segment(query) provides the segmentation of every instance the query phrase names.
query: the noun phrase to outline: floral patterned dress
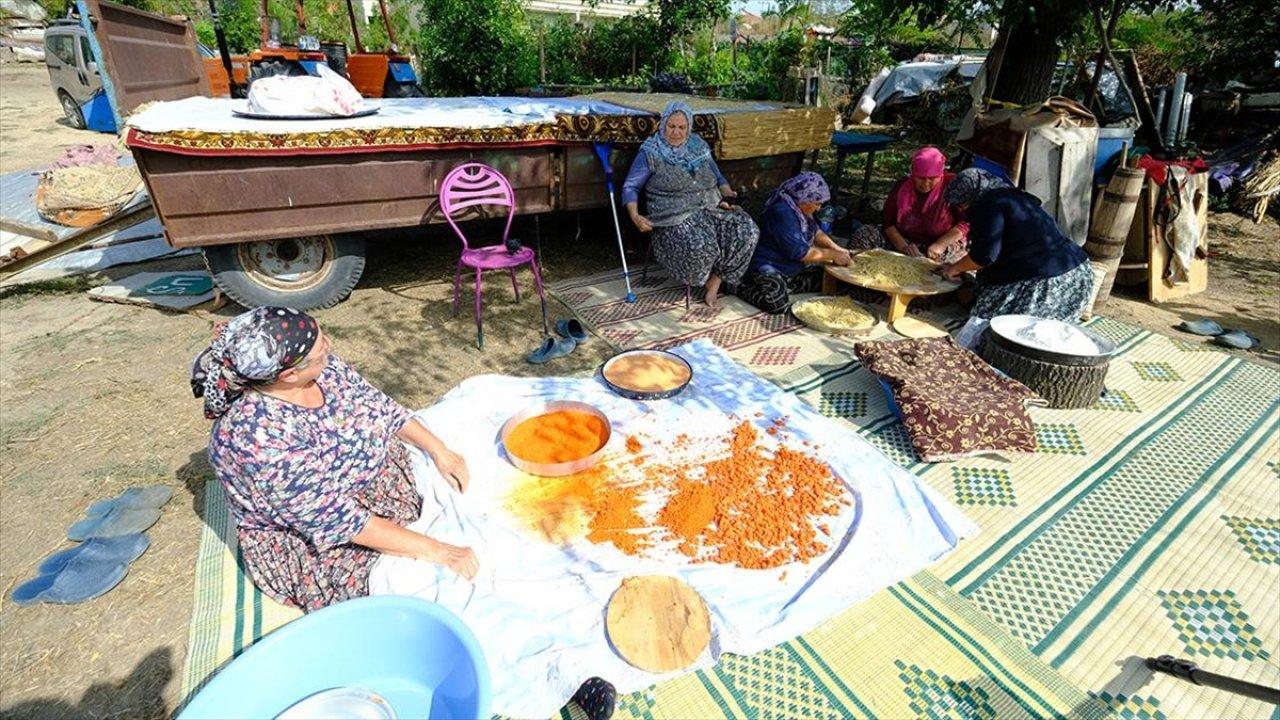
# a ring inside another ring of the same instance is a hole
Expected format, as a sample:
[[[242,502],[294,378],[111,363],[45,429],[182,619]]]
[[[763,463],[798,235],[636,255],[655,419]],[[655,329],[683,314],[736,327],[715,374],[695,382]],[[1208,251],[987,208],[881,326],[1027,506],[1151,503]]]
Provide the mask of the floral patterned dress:
[[[334,354],[317,381],[326,399],[320,408],[305,408],[251,390],[238,399],[213,426],[209,449],[210,461],[225,490],[236,526],[243,566],[261,590],[274,599],[309,612],[343,600],[368,594],[369,573],[380,553],[351,543],[375,514],[403,526],[419,518],[423,501],[416,491],[408,452],[394,436],[410,418],[408,410],[373,386]]]

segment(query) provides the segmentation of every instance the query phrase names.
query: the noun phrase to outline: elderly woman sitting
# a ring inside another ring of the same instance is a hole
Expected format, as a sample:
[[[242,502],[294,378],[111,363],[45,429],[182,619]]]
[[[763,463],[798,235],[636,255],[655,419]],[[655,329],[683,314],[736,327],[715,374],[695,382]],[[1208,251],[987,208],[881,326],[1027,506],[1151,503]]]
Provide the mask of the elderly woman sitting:
[[[737,196],[716,165],[707,142],[692,132],[693,112],[685,102],[671,102],[662,113],[658,132],[641,145],[623,186],[622,197],[634,224],[642,232],[652,232],[652,246],[656,259],[677,280],[689,285],[704,286],[706,305],[715,306],[722,281],[736,285],[743,277],[759,236],[759,230],[746,212],[724,201]],[[646,201],[646,214],[641,215],[638,209],[639,194],[643,188]]]
[[[968,227],[960,213],[945,200],[945,192],[955,175],[945,173],[946,158],[936,147],[923,147],[912,156],[910,176],[899,181],[888,194],[884,207],[882,226],[864,225],[854,233],[851,247],[856,249],[889,248],[901,253],[913,256],[925,255],[940,262],[952,262],[965,255]]]
[[[952,280],[971,270],[978,272],[971,318],[986,319],[1005,314],[1024,314],[1076,323],[1083,314],[1092,291],[1093,277],[1084,251],[1069,240],[1034,195],[1012,187],[995,175],[979,169],[971,168],[960,172],[947,190],[947,200],[965,211],[970,223],[969,252],[957,261],[943,265],[943,274]]]
[[[822,286],[822,263],[850,265],[850,254],[819,229],[812,215],[830,199],[829,188],[821,176],[813,172],[805,172],[784,182],[768,199],[763,215],[761,240],[750,262],[750,269],[737,291],[738,297],[760,309],[773,314],[786,312],[791,306],[791,293],[818,292]]]
[[[205,416],[214,420],[209,447],[210,461],[226,493],[246,571],[263,592],[282,603],[309,611],[367,593],[371,569],[381,554],[413,557],[444,565],[469,580],[478,570],[477,560],[470,549],[446,544],[403,527],[419,518],[423,502],[416,490],[406,442],[425,452],[455,491],[464,492],[469,481],[466,463],[413,418],[405,408],[373,386],[330,351],[330,343],[311,316],[285,308],[265,307],[244,313],[219,328],[211,345],[196,360],[191,381],[195,396],[204,398]]]

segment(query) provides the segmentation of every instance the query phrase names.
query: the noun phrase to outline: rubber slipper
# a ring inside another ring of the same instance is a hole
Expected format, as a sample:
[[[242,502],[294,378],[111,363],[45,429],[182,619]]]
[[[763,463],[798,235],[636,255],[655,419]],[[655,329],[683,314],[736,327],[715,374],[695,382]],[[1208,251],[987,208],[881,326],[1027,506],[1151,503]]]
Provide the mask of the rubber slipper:
[[[90,518],[76,522],[68,529],[67,538],[74,541],[83,541],[97,537],[115,537],[143,532],[153,525],[161,517],[161,511],[155,508],[132,508],[114,507],[103,516]]]
[[[16,605],[29,605],[39,602],[47,602],[59,604],[74,604],[101,596],[119,584],[128,572],[128,563],[102,563],[82,558],[74,558],[60,572],[41,575],[15,588],[10,598]]]
[[[557,338],[547,337],[538,348],[526,357],[527,362],[534,364],[543,364],[553,359],[567,355],[576,350],[577,342],[572,338]]]
[[[583,683],[570,700],[582,710],[589,720],[608,720],[613,716],[616,705],[617,693],[615,687],[610,683],[598,677],[592,677]]]
[[[132,534],[108,538],[92,538],[80,544],[53,554],[46,558],[38,567],[39,575],[60,573],[73,559],[82,558],[104,564],[131,563],[144,553],[151,541],[145,534]]]
[[[1234,329],[1220,334],[1213,338],[1211,342],[1218,345],[1243,350],[1249,350],[1255,347],[1260,341],[1255,336],[1242,330]]]
[[[1179,324],[1178,328],[1182,331],[1197,335],[1206,336],[1214,336],[1222,334],[1224,330],[1216,321],[1206,318],[1202,318],[1191,321],[1184,321]]]
[[[557,321],[555,327],[556,332],[562,337],[572,339],[578,344],[584,343],[588,338],[587,334],[581,323],[576,319],[571,318],[569,319],[562,319]]]
[[[137,486],[129,488],[116,497],[95,502],[86,510],[85,515],[90,518],[101,517],[115,507],[134,508],[160,508],[171,499],[173,492],[170,487],[163,485],[153,485],[149,486]]]

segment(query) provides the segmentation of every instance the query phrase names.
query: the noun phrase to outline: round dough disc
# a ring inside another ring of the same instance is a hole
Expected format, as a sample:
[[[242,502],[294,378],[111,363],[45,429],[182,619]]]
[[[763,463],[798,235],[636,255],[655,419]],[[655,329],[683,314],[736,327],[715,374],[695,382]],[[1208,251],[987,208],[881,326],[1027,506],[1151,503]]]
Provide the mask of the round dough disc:
[[[627,577],[610,600],[606,620],[608,635],[615,649],[627,662],[640,669],[656,673],[669,672],[689,667],[708,646],[710,638],[710,618],[708,608],[699,594],[680,579],[660,575]]]
[[[929,321],[910,316],[905,316],[892,323],[891,328],[895,333],[911,339],[939,337],[946,337],[950,334],[943,328]]]

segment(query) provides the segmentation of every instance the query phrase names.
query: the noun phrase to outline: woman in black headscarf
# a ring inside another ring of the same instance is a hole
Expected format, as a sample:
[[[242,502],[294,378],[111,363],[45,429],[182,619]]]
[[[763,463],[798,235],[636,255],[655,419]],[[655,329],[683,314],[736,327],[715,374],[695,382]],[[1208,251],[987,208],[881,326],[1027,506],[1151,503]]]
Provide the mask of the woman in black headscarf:
[[[977,280],[971,316],[982,320],[1005,314],[1023,314],[1077,323],[1088,305],[1094,279],[1084,252],[1067,238],[1036,197],[983,170],[971,168],[960,172],[947,188],[944,199],[965,214],[969,224],[968,253],[955,262],[943,265],[943,275],[954,280],[964,272],[977,271]]]
[[[249,575],[264,593],[283,603],[309,611],[367,593],[370,571],[380,554],[407,556],[441,564],[470,580],[479,568],[473,551],[432,539],[403,527],[419,518],[423,502],[416,490],[406,443],[424,451],[453,490],[464,492],[469,481],[466,464],[395,401],[377,389],[330,351],[329,341],[311,316],[287,308],[265,307],[246,312],[218,328],[211,346],[197,357],[192,374],[193,392],[204,399],[205,416],[214,420],[208,454],[226,495],[237,529],[240,551]]]

